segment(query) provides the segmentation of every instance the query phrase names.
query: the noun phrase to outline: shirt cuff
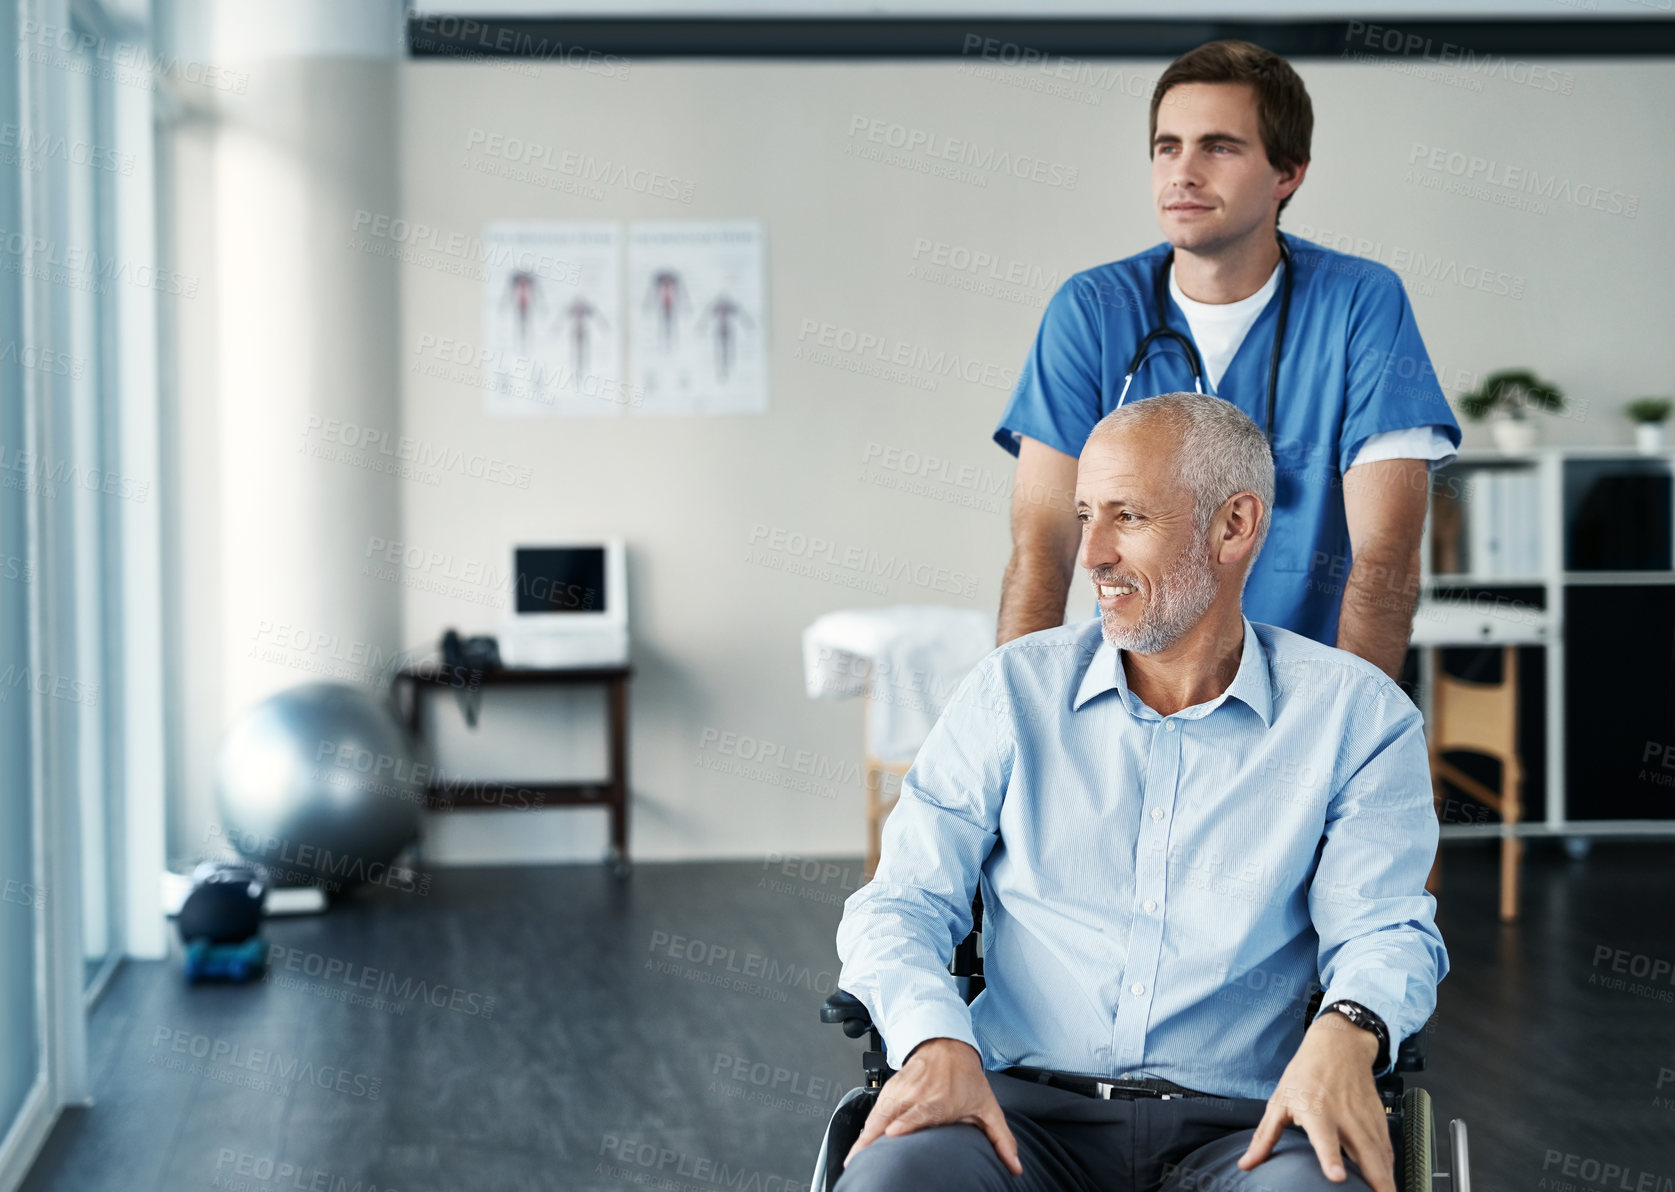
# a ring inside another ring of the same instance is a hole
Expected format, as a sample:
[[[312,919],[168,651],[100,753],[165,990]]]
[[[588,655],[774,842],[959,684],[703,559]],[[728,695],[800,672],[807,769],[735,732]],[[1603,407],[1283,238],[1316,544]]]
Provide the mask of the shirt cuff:
[[[1457,453],[1449,437],[1439,428],[1434,425],[1374,433],[1365,439],[1349,467],[1388,459],[1411,458],[1427,460],[1428,470],[1434,470],[1452,460]]]
[[[923,1004],[891,1017],[888,1028],[881,1028],[888,1064],[899,1070],[919,1044],[937,1037],[953,1038],[967,1043],[982,1056],[973,1028],[969,1007],[960,1002],[958,1009],[936,1004]]]
[[[1082,446],[1068,444],[1055,429],[1049,427],[1019,426],[1003,423],[994,431],[993,440],[1014,457],[1021,455],[1021,437],[1028,437],[1076,459],[1080,456]]]

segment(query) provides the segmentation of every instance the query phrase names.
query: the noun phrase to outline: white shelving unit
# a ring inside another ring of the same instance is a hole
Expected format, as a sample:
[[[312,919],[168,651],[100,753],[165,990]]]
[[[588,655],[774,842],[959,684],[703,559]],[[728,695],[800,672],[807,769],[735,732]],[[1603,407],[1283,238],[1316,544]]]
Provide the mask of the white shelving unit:
[[[1675,585],[1675,570],[1598,571],[1565,569],[1569,513],[1565,483],[1568,464],[1632,462],[1632,471],[1662,470],[1675,476],[1675,447],[1645,452],[1634,447],[1540,446],[1524,450],[1467,449],[1433,476],[1433,515],[1428,517],[1421,552],[1421,600],[1415,618],[1412,646],[1475,647],[1510,645],[1542,647],[1545,655],[1545,817],[1517,825],[1519,836],[1675,836],[1675,819],[1578,820],[1567,817],[1566,645],[1565,614],[1567,588],[1579,586]],[[1532,469],[1537,478],[1540,570],[1518,576],[1432,572],[1436,478],[1443,483],[1488,469]],[[1539,588],[1542,608],[1521,607],[1481,593],[1514,588]],[[1500,835],[1499,823],[1442,826],[1444,838]],[[1420,648],[1420,682],[1428,719],[1431,650]],[[1479,594],[1468,602],[1439,598],[1438,589],[1472,587]],[[1675,541],[1671,542],[1671,560],[1675,562]]]

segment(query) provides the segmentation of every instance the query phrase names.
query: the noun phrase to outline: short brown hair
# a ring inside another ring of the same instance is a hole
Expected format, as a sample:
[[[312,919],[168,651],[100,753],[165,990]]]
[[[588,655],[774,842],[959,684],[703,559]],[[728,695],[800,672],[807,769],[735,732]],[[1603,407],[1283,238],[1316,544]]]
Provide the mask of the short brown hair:
[[[1206,43],[1180,56],[1162,73],[1151,96],[1148,153],[1153,153],[1159,108],[1168,89],[1184,83],[1243,83],[1252,86],[1257,99],[1259,131],[1268,160],[1275,169],[1286,170],[1309,162],[1313,120],[1311,102],[1302,80],[1284,58],[1245,40],[1222,40]],[[1280,201],[1278,210],[1282,213],[1291,196]]]

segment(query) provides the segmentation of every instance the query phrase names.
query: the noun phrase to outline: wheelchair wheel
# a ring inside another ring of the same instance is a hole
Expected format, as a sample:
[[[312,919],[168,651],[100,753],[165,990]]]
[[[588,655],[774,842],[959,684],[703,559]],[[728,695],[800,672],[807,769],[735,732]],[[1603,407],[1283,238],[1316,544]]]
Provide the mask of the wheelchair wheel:
[[[1403,1192],[1433,1192],[1433,1174],[1436,1170],[1435,1124],[1430,1095],[1424,1088],[1408,1088],[1403,1095],[1403,1182]]]
[[[865,1122],[880,1093],[876,1088],[860,1087],[850,1091],[833,1112],[818,1157],[810,1192],[832,1192],[843,1170],[843,1162],[864,1128]]]

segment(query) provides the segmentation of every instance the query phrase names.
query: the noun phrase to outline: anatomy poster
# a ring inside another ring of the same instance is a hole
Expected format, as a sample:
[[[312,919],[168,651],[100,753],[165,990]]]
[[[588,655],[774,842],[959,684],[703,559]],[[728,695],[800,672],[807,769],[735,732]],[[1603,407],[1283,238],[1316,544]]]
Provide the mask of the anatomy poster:
[[[487,223],[483,236],[484,292],[481,379],[485,414],[497,417],[620,414],[634,399],[621,370],[625,329],[622,319],[621,237],[618,223],[603,221],[553,222],[522,221]]]
[[[627,290],[632,384],[637,400],[634,412],[652,414],[718,414],[761,413],[767,411],[766,310],[763,225],[758,221],[696,222],[634,222],[629,227]]]

